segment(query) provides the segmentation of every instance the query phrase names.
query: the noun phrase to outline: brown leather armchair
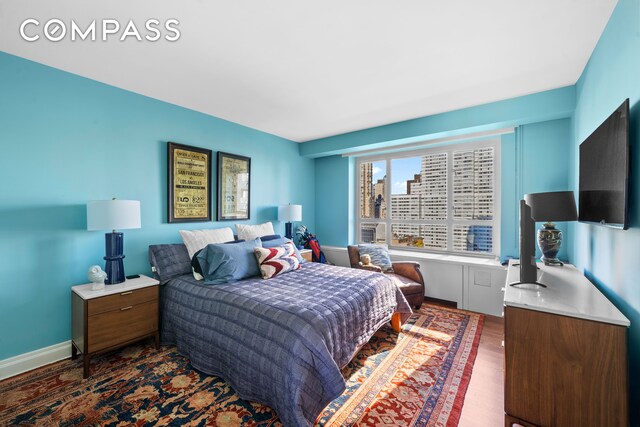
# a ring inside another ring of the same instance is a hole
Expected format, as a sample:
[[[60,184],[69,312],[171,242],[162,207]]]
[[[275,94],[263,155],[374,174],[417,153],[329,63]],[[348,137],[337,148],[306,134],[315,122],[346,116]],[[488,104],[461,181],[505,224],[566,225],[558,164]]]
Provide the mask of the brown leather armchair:
[[[424,280],[420,270],[420,265],[416,262],[402,261],[404,262],[392,262],[394,273],[385,273],[393,278],[411,306],[418,309],[424,301],[425,289]],[[360,261],[360,255],[358,247],[351,245],[347,247],[351,266],[353,268],[358,268],[378,272],[383,272],[379,266],[369,265],[363,265]]]

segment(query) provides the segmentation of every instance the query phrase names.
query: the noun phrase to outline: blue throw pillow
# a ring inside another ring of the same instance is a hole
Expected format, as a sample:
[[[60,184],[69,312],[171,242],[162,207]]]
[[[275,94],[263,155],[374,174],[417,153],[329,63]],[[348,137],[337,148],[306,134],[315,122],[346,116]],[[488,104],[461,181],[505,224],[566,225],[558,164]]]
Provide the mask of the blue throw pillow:
[[[207,247],[201,249],[196,251],[191,261],[191,265],[195,280],[203,280],[203,276],[202,269],[198,255]],[[245,242],[245,240],[235,240],[231,241],[225,242],[222,244],[233,244]]]
[[[276,239],[271,239],[266,241],[262,239],[262,247],[267,248],[271,248],[284,245],[286,243],[293,243],[291,239],[284,237],[280,237]],[[294,250],[296,257],[301,264],[306,262],[302,257],[297,247],[293,244]]]
[[[388,272],[392,272],[393,268],[386,245],[366,244],[359,244],[358,247],[361,256],[366,254],[370,255],[372,264],[381,267],[382,270]]]
[[[211,285],[235,282],[250,277],[260,275],[260,270],[254,255],[254,248],[262,246],[260,239],[256,239],[245,242],[239,242],[232,244],[210,244],[200,252],[197,256],[204,278],[204,284]]]

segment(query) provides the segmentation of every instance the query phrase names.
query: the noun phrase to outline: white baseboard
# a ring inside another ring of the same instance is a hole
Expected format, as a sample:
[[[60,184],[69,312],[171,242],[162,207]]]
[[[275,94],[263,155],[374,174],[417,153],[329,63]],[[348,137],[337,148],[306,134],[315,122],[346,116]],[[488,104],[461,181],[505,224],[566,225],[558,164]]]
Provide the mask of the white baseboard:
[[[8,378],[45,365],[49,364],[71,357],[71,340],[67,341],[19,355],[6,359],[0,361],[0,380]]]

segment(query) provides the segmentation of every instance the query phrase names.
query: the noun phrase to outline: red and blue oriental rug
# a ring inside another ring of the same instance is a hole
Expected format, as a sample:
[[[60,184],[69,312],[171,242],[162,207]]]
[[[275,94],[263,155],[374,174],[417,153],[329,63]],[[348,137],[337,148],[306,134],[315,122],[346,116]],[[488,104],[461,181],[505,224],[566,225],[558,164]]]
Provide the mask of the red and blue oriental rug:
[[[156,351],[151,344],[141,344],[92,359],[92,376],[83,381],[81,361],[67,360],[0,382],[0,425],[49,426],[247,426],[279,426],[280,422],[272,409],[261,404],[240,399],[222,378],[199,373],[172,346]],[[424,305],[403,327],[403,333],[398,335],[388,326],[381,329],[343,371],[348,386],[343,395],[327,406],[317,419],[316,426],[457,426],[477,351],[483,320],[481,315],[457,310]]]

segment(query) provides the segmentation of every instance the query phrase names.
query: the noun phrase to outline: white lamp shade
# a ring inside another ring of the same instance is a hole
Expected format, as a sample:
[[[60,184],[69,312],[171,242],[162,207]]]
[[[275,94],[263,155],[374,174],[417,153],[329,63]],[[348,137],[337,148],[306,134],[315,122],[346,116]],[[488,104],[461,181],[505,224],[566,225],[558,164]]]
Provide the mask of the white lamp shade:
[[[141,228],[140,205],[140,201],[132,200],[99,200],[87,202],[87,230],[113,230]]]
[[[287,222],[298,221],[302,221],[302,205],[294,205],[291,204],[279,206],[278,211],[278,220]]]

